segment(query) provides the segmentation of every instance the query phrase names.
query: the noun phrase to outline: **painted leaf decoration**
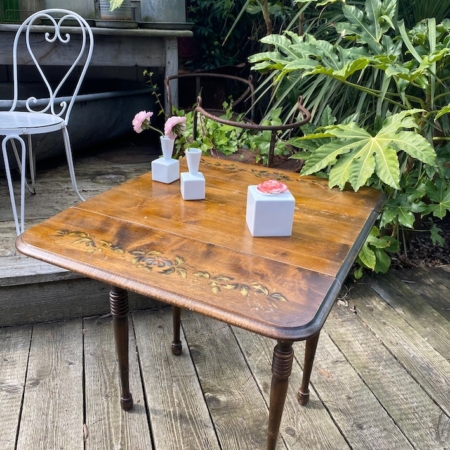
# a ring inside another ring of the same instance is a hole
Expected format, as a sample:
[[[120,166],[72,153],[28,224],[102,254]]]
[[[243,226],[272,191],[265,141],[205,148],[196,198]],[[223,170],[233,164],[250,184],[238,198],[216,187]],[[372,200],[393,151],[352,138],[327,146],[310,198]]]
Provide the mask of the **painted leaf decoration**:
[[[264,286],[260,284],[256,283],[252,283],[252,285],[255,291],[259,293],[261,293],[267,296],[268,294],[269,296],[269,290]]]
[[[160,255],[163,253],[159,251],[149,251],[151,252],[147,252],[147,254],[148,256],[153,255]]]
[[[215,285],[217,286],[213,286],[211,290],[214,294],[218,294],[221,290],[220,290],[219,286]]]
[[[250,290],[249,286],[243,285],[241,285],[240,289],[240,293],[245,297],[247,297],[250,291]]]
[[[184,279],[187,278],[187,270],[183,268],[176,268],[176,273]]]
[[[84,243],[86,246],[90,246],[95,247],[95,245],[93,241],[89,238],[84,238],[74,241],[75,245],[76,244]]]
[[[194,276],[196,276],[200,278],[204,278],[208,279],[210,278],[210,274],[207,272],[203,271],[199,271],[195,273],[194,272]]]
[[[175,264],[177,265],[181,265],[185,263],[185,260],[181,257],[177,256],[175,259]]]
[[[219,276],[215,276],[214,279],[215,280],[223,282],[232,281],[233,279],[234,278],[222,275],[217,275]]]
[[[165,275],[169,275],[174,273],[175,271],[176,270],[172,267],[173,268],[166,269],[160,272],[161,273]]]
[[[273,299],[281,301],[287,302],[287,299],[280,293],[272,293],[270,296],[271,299]]]
[[[230,290],[234,290],[238,288],[239,286],[238,282],[233,284],[225,284],[221,286],[224,288]]]
[[[87,233],[79,231],[73,231],[68,233],[68,235],[72,237],[87,237],[88,235]]]
[[[144,256],[145,254],[145,252],[137,250],[136,251],[132,251],[128,252],[132,255],[139,256]]]

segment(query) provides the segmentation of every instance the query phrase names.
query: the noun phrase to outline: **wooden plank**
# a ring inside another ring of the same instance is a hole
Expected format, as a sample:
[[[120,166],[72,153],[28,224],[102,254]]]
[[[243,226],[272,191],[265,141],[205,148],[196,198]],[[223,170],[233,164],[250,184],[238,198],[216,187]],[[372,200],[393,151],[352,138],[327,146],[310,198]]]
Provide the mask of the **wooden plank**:
[[[424,301],[422,297],[412,290],[408,285],[401,283],[397,277],[388,273],[382,276],[368,277],[364,280],[376,292],[400,315],[436,350],[447,360],[450,361],[450,323],[438,312]]]
[[[18,431],[20,414],[27,367],[32,327],[30,326],[0,329],[0,422],[2,425],[0,428],[0,443],[2,450],[11,450],[15,449],[16,438]]]
[[[350,447],[358,450],[365,449],[395,449],[404,450],[413,448],[404,437],[401,431],[380,404],[375,396],[361,379],[343,354],[326,332],[322,331],[319,342],[311,379],[312,384],[318,395],[344,436]]]
[[[172,320],[171,307],[158,310],[143,312],[133,315],[143,379],[148,406],[153,437],[156,449],[167,450],[177,450],[220,449],[214,430],[187,346],[183,334],[182,339],[184,352],[178,356],[174,356],[171,351],[172,333]]]
[[[349,447],[333,420],[317,395],[313,388],[310,393],[310,400],[307,406],[300,406],[297,400],[297,394],[301,381],[302,372],[300,364],[294,360],[280,431],[289,449],[316,449],[327,450],[348,449]],[[241,329],[233,327],[233,330],[252,373],[268,405],[269,401],[270,384],[272,375],[271,370],[272,358],[275,341]],[[297,359],[302,360],[304,353],[304,343],[295,343],[294,348]]]
[[[403,314],[399,313],[385,302],[374,292],[370,292],[362,285],[357,284],[353,287],[351,299],[357,309],[358,314],[362,319],[372,330],[396,358],[427,393],[441,408],[450,417],[450,362],[434,349],[420,333],[403,318]]]
[[[88,435],[86,442],[86,450],[96,450],[118,448],[122,449],[151,450],[152,446],[149,427],[147,421],[145,404],[140,380],[134,335],[130,326],[130,387],[133,395],[134,405],[133,409],[127,413],[120,408],[120,390],[117,359],[115,351],[114,336],[111,317],[84,320],[85,389],[86,395],[86,424]]]
[[[17,325],[35,322],[46,322],[54,320],[62,320],[85,316],[91,316],[109,313],[109,286],[97,281],[85,278],[79,278],[54,282],[2,287],[0,289],[0,309],[2,313],[0,317],[0,326],[6,326]],[[129,301],[131,310],[150,308],[160,304],[156,300],[130,292]]]
[[[0,258],[0,287],[5,286],[14,286],[39,282],[45,282],[65,280],[66,279],[78,278],[81,276],[74,273],[50,264],[31,258],[19,254],[8,257]]]
[[[185,334],[209,410],[220,442],[221,448],[229,450],[262,449],[266,448],[268,417],[268,408],[256,384],[229,326],[223,323],[198,315],[183,311],[182,317]],[[276,449],[282,449],[286,448],[280,438]]]
[[[390,274],[405,283],[450,322],[450,275],[445,271],[438,268],[417,268],[413,270],[390,271]]]
[[[348,308],[336,306],[332,311],[326,323],[326,331],[384,408],[413,446],[419,449],[443,447],[450,432],[450,419],[425,392],[378,339],[371,333],[357,315]],[[444,429],[448,429],[448,433],[444,433]]]
[[[31,345],[26,387],[17,450],[39,449],[45,450],[52,449],[84,449],[83,436],[83,387],[82,328],[81,319],[66,322],[35,325],[33,329],[33,337]]]

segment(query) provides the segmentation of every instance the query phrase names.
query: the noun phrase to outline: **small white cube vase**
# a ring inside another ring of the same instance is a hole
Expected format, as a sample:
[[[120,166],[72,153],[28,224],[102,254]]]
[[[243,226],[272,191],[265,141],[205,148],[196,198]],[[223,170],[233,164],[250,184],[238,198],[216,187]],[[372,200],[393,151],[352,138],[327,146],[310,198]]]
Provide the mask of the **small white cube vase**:
[[[248,187],[246,214],[246,221],[252,236],[259,237],[282,236],[292,236],[293,221],[295,205],[295,199],[289,191],[275,194],[263,194],[258,190],[256,184]]]
[[[181,178],[180,187],[183,200],[200,200],[205,199],[205,179],[202,173],[198,171],[200,161],[202,153],[200,149],[191,148],[186,150],[186,156],[189,172],[185,172],[181,173]]]
[[[165,136],[160,138],[163,155],[163,157],[155,160],[151,162],[152,174],[152,180],[168,184],[172,183],[180,178],[180,174],[179,161],[171,158],[175,141]]]

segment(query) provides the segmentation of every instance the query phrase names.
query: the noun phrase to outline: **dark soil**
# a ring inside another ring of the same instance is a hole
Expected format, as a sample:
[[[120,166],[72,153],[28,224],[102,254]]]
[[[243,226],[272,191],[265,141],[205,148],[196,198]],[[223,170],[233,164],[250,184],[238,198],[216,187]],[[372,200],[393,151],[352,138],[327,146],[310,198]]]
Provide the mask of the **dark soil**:
[[[439,246],[432,244],[429,231],[417,231],[411,232],[407,244],[406,252],[401,254],[397,254],[392,257],[392,267],[399,269],[405,269],[419,267],[432,267],[450,264],[450,215],[448,215],[441,220],[434,220],[436,226],[442,230],[440,233],[444,240],[444,246]]]

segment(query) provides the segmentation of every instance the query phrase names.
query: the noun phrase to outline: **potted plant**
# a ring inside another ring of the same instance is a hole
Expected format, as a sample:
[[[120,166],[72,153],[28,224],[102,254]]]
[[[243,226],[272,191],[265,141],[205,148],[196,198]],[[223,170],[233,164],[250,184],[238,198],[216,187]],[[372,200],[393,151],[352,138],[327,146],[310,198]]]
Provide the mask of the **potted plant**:
[[[100,20],[111,21],[111,20],[118,21],[131,21],[133,18],[131,3],[131,0],[100,0],[99,2]]]

